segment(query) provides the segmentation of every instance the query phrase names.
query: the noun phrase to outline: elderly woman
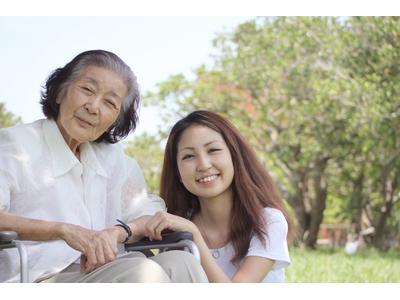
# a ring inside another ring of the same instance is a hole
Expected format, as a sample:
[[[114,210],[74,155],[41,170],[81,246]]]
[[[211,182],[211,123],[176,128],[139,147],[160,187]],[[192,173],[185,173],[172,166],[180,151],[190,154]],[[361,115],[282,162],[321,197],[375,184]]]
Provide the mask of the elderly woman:
[[[117,246],[124,242],[136,240],[144,235],[147,221],[155,212],[165,209],[165,204],[160,198],[147,196],[145,181],[139,167],[133,159],[126,156],[117,142],[135,129],[138,118],[137,112],[140,99],[136,77],[128,66],[115,54],[101,50],[82,52],[65,66],[54,71],[47,80],[41,99],[41,104],[46,118],[35,122],[0,130],[0,230],[16,231],[27,247],[31,280],[38,282],[199,282],[207,280],[203,270],[191,255],[182,251],[165,252],[149,259],[140,253],[134,252],[127,255],[119,255]],[[9,249],[0,252],[0,281],[12,282],[18,280],[19,261],[17,251]]]

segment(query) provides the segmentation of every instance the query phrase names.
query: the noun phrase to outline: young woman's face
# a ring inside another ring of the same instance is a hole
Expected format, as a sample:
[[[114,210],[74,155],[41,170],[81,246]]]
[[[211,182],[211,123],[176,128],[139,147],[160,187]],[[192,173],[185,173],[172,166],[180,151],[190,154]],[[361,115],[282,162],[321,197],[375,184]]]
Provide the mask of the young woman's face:
[[[231,154],[222,136],[217,132],[205,126],[195,125],[186,129],[182,134],[178,144],[177,157],[177,163],[182,182],[188,191],[202,199],[214,198],[231,191],[230,190],[234,174],[234,169]]]

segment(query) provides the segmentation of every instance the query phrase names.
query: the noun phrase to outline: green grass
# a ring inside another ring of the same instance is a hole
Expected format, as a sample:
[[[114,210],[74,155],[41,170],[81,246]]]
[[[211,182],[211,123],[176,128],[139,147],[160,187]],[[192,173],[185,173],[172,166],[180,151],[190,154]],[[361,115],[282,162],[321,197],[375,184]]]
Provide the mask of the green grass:
[[[360,251],[353,255],[348,255],[341,249],[328,249],[308,250],[292,247],[290,253],[292,263],[286,270],[286,282],[293,282],[304,283],[309,282],[346,283],[371,283],[400,282],[400,251],[381,252],[374,249],[365,249]]]

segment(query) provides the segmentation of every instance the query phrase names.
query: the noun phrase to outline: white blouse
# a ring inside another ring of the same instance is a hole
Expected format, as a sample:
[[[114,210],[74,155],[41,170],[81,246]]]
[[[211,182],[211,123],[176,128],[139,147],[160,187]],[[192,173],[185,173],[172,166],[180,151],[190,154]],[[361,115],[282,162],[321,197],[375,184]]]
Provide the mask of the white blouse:
[[[285,281],[285,277],[284,268],[290,265],[290,260],[287,241],[288,225],[284,216],[280,210],[272,208],[264,208],[264,217],[266,221],[267,231],[266,243],[265,245],[255,236],[252,237],[248,251],[246,256],[255,256],[267,258],[275,261],[274,265],[262,282],[278,283]],[[236,265],[232,264],[231,260],[235,253],[232,243],[228,243],[226,246],[218,249],[210,249],[210,251],[217,263],[225,273],[225,274],[231,278],[234,276],[244,259]]]
[[[120,218],[126,222],[142,215],[151,215],[160,210],[165,210],[165,203],[159,197],[149,197],[144,179],[140,169],[135,160],[125,155],[121,146],[113,144],[87,142],[80,145],[81,161],[76,158],[64,140],[55,122],[51,120],[43,119],[29,124],[19,125],[9,128],[0,129],[0,209],[28,218],[69,223],[79,225],[89,229],[100,230],[116,224],[116,218]],[[58,272],[81,257],[79,252],[71,248],[62,240],[44,242],[25,241],[29,260],[30,280],[35,280]],[[0,281],[12,282],[19,280],[19,257],[16,249],[0,250]]]

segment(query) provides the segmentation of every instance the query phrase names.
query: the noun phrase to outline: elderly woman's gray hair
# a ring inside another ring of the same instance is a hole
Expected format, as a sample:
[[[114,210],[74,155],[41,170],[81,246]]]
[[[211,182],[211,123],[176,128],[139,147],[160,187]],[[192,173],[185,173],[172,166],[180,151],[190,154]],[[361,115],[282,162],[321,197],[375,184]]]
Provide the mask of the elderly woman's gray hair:
[[[138,120],[138,111],[140,104],[140,95],[136,77],[128,65],[123,60],[113,53],[105,50],[91,50],[79,54],[70,62],[63,67],[57,69],[51,73],[41,93],[41,99],[40,103],[44,114],[47,118],[57,120],[59,109],[59,105],[57,99],[62,99],[66,94],[70,84],[78,78],[83,70],[89,66],[93,66],[102,67],[113,71],[119,75],[123,80],[128,90],[128,93],[123,101],[120,113],[115,123],[109,129],[109,130],[99,137],[95,142],[102,142],[115,143],[125,137],[131,132],[135,130]]]

